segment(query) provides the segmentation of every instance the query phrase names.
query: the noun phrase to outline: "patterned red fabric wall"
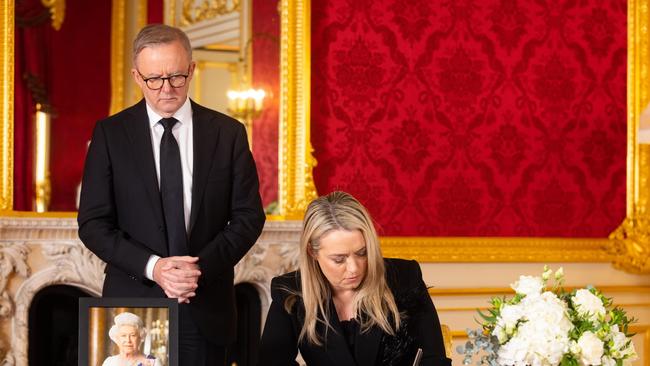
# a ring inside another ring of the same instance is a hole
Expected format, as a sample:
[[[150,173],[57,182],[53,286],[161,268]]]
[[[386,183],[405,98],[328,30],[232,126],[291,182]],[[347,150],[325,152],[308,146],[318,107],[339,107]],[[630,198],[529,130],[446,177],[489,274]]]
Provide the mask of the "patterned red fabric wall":
[[[417,0],[312,0],[312,141],[318,163],[313,175],[320,195],[339,188],[353,193],[368,207],[384,235],[465,236],[520,236],[603,237],[610,233],[625,217],[626,109],[626,1],[576,0],[479,0],[445,1]]]
[[[253,62],[252,71],[253,88],[262,88],[266,93],[263,111],[261,115],[253,121],[253,152],[260,180],[260,192],[264,206],[267,207],[278,199],[278,151],[279,101],[279,80],[280,48],[279,44],[280,26],[277,2],[265,0],[254,0],[253,4],[252,31],[252,58]]]
[[[15,210],[32,210],[34,197],[33,156],[34,131],[33,122],[36,101],[32,97],[24,77],[26,73],[33,75],[43,87],[44,96],[53,109],[50,142],[50,163],[52,196],[50,210],[57,211],[71,211],[76,209],[77,188],[80,183],[87,144],[95,122],[108,115],[110,100],[110,54],[111,0],[89,2],[75,1],[66,3],[64,22],[58,31],[52,28],[48,9],[43,7],[37,0],[16,3],[16,68],[15,83],[16,95],[14,129],[15,154],[14,205]]]
[[[50,161],[52,188],[52,197],[50,209],[54,211],[76,211],[77,188],[81,181],[87,147],[96,121],[109,115],[110,103],[110,54],[111,20],[111,1],[103,0],[90,2],[82,1],[66,1],[66,12],[63,24],[59,31],[51,30],[51,37],[48,46],[48,55],[50,71],[49,89],[53,106],[57,112],[57,116],[52,119],[51,140],[51,156]]]

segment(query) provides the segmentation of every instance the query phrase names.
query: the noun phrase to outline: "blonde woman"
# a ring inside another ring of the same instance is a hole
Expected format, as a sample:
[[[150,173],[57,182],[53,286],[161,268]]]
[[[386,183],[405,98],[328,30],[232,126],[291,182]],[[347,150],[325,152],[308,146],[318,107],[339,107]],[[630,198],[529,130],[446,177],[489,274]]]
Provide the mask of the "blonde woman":
[[[300,243],[300,270],[274,278],[271,285],[272,301],[263,333],[260,349],[260,365],[294,365],[298,350],[309,366],[336,366],[411,365],[419,348],[423,350],[421,365],[450,365],[451,361],[446,358],[439,321],[434,307],[422,279],[419,265],[414,261],[382,258],[377,235],[369,215],[364,207],[352,196],[343,192],[335,192],[312,201],[306,211]]]

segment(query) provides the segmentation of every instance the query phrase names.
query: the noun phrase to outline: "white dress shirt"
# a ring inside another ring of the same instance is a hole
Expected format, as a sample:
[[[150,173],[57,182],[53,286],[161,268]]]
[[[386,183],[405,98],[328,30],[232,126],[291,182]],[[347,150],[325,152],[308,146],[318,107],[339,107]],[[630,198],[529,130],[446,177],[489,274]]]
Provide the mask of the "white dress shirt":
[[[179,146],[182,171],[184,211],[184,219],[186,230],[189,228],[189,223],[191,210],[192,196],[193,150],[193,125],[191,104],[188,96],[185,102],[173,116],[179,121],[172,127],[172,132]],[[163,118],[158,114],[147,104],[146,107],[149,120],[154,158],[159,187],[160,189],[160,143],[165,129],[159,121]],[[153,281],[153,269],[157,261],[160,257],[152,255],[147,264],[145,272],[146,277]]]

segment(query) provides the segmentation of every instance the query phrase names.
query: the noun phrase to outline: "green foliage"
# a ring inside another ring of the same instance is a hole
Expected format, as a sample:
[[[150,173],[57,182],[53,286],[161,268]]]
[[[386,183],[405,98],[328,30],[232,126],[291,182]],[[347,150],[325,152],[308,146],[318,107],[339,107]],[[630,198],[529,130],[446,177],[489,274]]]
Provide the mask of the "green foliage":
[[[578,366],[578,361],[572,354],[568,353],[564,355],[560,362],[560,366]]]
[[[465,356],[463,363],[467,365],[471,363],[473,356],[480,355],[477,365],[499,366],[499,349],[507,345],[513,337],[518,337],[518,343],[513,343],[514,347],[520,347],[524,339],[530,339],[530,328],[521,328],[522,324],[533,320],[539,310],[531,304],[546,296],[543,292],[549,291],[559,299],[565,306],[564,314],[572,327],[554,328],[563,332],[566,328],[568,333],[564,339],[568,337],[569,351],[561,355],[560,366],[578,366],[587,357],[606,357],[622,366],[624,360],[635,360],[636,356],[628,326],[637,320],[629,317],[623,309],[613,306],[613,299],[605,296],[593,286],[568,292],[563,288],[564,274],[561,268],[554,272],[546,266],[541,277],[522,276],[512,286],[516,293],[513,298],[501,297],[493,297],[489,302],[491,307],[484,311],[478,311],[481,328],[477,330],[468,330],[469,340],[464,347],[459,347],[458,351]],[[603,355],[582,354],[581,342],[603,342]],[[527,351],[529,355],[539,355],[531,351]],[[528,329],[529,333],[522,333],[523,329]],[[543,286],[538,294],[539,284]],[[531,356],[530,360],[540,361]],[[540,323],[530,323],[538,327]],[[558,325],[548,324],[549,328]],[[555,361],[560,355],[556,354]],[[526,311],[521,309],[535,309]]]

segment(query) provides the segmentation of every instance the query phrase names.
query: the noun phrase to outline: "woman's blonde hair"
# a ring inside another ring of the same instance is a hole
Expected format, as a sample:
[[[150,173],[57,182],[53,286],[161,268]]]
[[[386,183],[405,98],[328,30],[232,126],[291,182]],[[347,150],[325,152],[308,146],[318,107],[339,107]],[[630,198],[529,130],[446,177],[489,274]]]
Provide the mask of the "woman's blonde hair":
[[[299,337],[300,341],[305,339],[312,344],[321,345],[321,335],[317,334],[316,327],[318,323],[324,324],[326,333],[331,326],[330,319],[337,314],[329,314],[329,304],[332,294],[329,283],[323,274],[317,261],[311,254],[316,255],[319,251],[321,238],[333,231],[340,230],[352,231],[357,230],[362,234],[366,245],[367,259],[367,268],[365,276],[357,290],[353,306],[363,333],[373,326],[379,326],[384,332],[393,335],[400,326],[400,316],[393,296],[385,280],[385,269],[378,238],[371,218],[364,206],[348,193],[337,191],[316,199],[309,204],[305,214],[300,242],[300,267],[302,292],[296,295],[302,298],[305,310],[305,318]],[[290,296],[285,304],[285,308],[290,311],[296,299]]]

